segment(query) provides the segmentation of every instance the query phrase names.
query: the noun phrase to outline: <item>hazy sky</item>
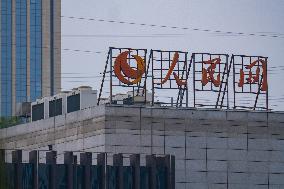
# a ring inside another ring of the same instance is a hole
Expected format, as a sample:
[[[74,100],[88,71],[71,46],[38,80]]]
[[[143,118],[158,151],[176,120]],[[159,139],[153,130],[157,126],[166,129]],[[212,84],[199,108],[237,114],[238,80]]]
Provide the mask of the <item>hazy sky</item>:
[[[271,71],[269,73],[270,107],[276,110],[284,110],[284,86],[282,83],[284,80],[284,65],[282,56],[284,55],[284,0],[278,0],[166,0],[105,0],[101,1],[97,0],[62,0],[62,48],[67,50],[62,50],[62,89],[68,90],[74,87],[82,85],[89,85],[97,89],[100,85],[99,73],[102,72],[105,64],[108,48],[109,46],[171,50],[181,50],[191,52],[204,52],[253,55],[261,55],[269,57],[269,67]],[[180,27],[175,29],[171,28],[166,28],[115,23],[102,21],[98,21],[98,19],[120,21],[158,25],[175,26]],[[195,28],[214,30],[218,30],[226,32],[230,32],[245,33],[245,35],[219,34],[213,32],[199,31],[191,30]],[[93,18],[97,20],[75,19],[65,18],[70,17]],[[256,33],[256,36],[250,36],[246,34]],[[72,49],[81,51],[72,51],[66,49]],[[182,30],[185,26],[189,30]],[[259,36],[263,34],[269,36]],[[83,51],[93,51],[91,52],[81,52]],[[270,37],[276,35],[278,37]]]

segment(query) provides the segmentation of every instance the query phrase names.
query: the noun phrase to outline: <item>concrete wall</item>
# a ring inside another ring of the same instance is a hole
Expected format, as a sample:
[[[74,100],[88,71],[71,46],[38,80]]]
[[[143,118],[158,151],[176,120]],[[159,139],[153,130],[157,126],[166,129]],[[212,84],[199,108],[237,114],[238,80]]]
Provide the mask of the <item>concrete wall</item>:
[[[42,7],[44,7],[44,9],[42,11],[42,47],[43,45],[42,54],[42,70],[44,70],[42,73],[42,96],[49,96],[51,95],[50,91],[51,91],[51,81],[50,77],[51,69],[51,51],[50,40],[51,36],[50,21],[51,23],[50,16],[50,1],[44,0],[42,2]]]
[[[54,0],[54,4],[55,8],[54,13],[55,20],[54,21],[54,79],[54,94],[58,94],[61,90],[61,0]]]
[[[284,188],[284,113],[276,113],[237,111],[230,111],[183,109],[128,107],[109,106],[105,107],[100,106],[49,119],[0,130],[1,148],[12,149],[47,149],[47,144],[53,144],[56,151],[83,151],[121,153],[162,154],[171,154],[176,156],[176,189],[190,188],[197,189],[205,188],[256,189],[276,189]]]
[[[42,73],[42,97],[53,95],[59,93],[61,90],[61,0],[52,0],[54,8],[53,13],[51,11],[51,0],[43,0],[42,3],[43,10],[42,11],[42,42],[43,46],[42,53],[42,69],[44,70]],[[51,47],[51,38],[53,38],[53,47]],[[53,14],[54,21],[51,21],[51,14]],[[51,89],[53,89],[54,94],[51,94]],[[51,33],[51,27],[53,27],[53,33]],[[51,52],[53,53],[53,57],[51,56]],[[53,84],[51,83],[53,79]],[[53,77],[51,74],[52,71]]]
[[[104,139],[105,107],[101,106],[95,108],[83,110],[47,119],[33,122],[32,123],[20,125],[0,130],[0,149],[6,149],[10,150],[14,149],[33,150],[48,150],[48,145],[53,145],[53,150],[58,151],[59,161],[63,160],[63,155],[64,151],[86,151],[88,150],[94,152],[104,152]],[[11,157],[11,154],[8,154],[8,161]],[[28,159],[25,156],[24,159]]]

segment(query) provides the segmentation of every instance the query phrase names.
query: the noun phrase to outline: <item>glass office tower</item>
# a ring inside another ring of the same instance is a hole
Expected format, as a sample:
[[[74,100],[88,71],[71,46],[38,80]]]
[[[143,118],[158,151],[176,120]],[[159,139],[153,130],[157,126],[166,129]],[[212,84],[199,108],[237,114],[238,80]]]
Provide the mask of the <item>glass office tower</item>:
[[[0,117],[6,117],[15,115],[17,105],[23,102],[33,101],[39,97],[52,95],[60,91],[61,85],[60,75],[61,75],[61,0],[0,0],[0,8],[1,12],[0,17],[1,22],[0,39],[1,44],[0,49],[0,75],[0,92],[1,96],[0,101]]]

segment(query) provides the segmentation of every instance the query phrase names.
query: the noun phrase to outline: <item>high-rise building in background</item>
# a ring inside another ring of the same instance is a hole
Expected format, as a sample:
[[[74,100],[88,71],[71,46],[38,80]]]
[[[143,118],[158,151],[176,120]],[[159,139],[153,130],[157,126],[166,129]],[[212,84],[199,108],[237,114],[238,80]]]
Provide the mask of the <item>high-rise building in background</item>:
[[[60,91],[61,85],[61,0],[0,0],[1,20],[0,29],[0,40],[1,44],[0,49],[1,65],[0,70],[1,76],[0,81],[0,95],[1,93],[0,103],[1,107],[0,112],[0,116],[7,117],[15,114],[17,103],[33,101],[37,98],[44,96],[49,96],[55,94]]]

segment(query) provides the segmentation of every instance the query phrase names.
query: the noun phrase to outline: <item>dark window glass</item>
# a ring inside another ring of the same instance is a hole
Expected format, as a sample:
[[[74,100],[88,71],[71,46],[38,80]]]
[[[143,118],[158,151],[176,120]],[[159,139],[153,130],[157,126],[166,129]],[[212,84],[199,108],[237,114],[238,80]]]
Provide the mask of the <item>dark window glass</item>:
[[[44,119],[44,103],[40,103],[42,104],[39,104],[32,106],[32,121],[36,121],[39,120]]]
[[[55,99],[57,100],[50,101],[49,104],[49,117],[53,117],[58,115],[62,115],[62,99]]]
[[[68,96],[67,99],[67,113],[68,113],[80,110],[80,94],[78,94],[76,95]]]

